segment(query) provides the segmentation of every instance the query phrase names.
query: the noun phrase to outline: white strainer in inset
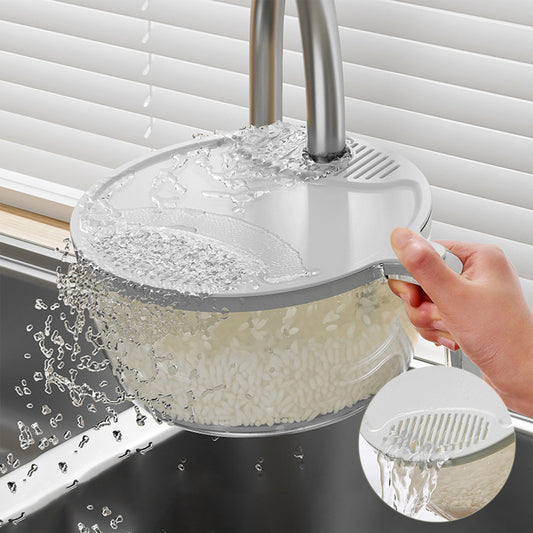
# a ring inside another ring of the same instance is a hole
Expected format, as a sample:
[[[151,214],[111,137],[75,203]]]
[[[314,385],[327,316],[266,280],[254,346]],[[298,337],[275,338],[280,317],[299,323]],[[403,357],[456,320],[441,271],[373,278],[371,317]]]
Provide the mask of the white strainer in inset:
[[[362,422],[361,433],[365,440],[377,450],[389,456],[409,461],[441,461],[449,465],[467,462],[493,453],[514,441],[514,432],[510,416],[503,402],[492,388],[474,375],[459,369],[443,367],[430,367],[409,372],[393,380],[383,387],[369,405]]]

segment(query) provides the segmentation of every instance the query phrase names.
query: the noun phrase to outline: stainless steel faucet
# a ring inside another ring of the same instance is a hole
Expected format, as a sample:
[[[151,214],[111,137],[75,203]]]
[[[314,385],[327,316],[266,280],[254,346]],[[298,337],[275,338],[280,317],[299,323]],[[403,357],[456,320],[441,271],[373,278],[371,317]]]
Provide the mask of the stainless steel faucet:
[[[342,155],[345,150],[345,130],[344,87],[339,35],[334,0],[296,0],[297,4],[302,40],[306,82],[308,147],[308,153],[316,162],[328,162]],[[285,0],[253,0],[251,19],[250,54],[250,122],[256,126],[269,124],[282,119],[282,58],[283,24]]]

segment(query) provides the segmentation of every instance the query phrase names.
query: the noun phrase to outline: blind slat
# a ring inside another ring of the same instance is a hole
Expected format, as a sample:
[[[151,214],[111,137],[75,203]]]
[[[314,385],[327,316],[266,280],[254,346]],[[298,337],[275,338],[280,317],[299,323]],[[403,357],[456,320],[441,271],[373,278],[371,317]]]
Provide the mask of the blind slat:
[[[75,183],[76,188],[87,189],[97,180],[108,173],[109,167],[102,166],[44,150],[39,149],[16,142],[11,142],[0,136],[0,159],[2,167],[0,171],[0,176],[4,169],[14,172],[42,179],[52,184],[57,183],[67,186],[71,186]]]
[[[243,112],[242,106],[228,106],[224,100],[220,102],[215,100],[216,94],[214,87],[206,94],[212,98],[212,102],[205,102],[206,98],[201,95],[186,95],[156,87],[146,87],[143,97],[135,106],[130,97],[121,104],[120,109],[41,90],[6,82],[0,81],[0,109],[7,111],[48,121],[136,144],[156,147],[144,137],[152,117],[169,123],[168,127],[174,127],[179,136],[180,121],[194,125],[201,123],[195,115],[200,113],[201,103],[212,108],[216,114],[220,114],[219,108],[237,108],[236,116],[245,121],[239,123],[239,127],[245,125],[248,115],[248,111]],[[214,120],[213,125],[225,129],[224,121]],[[186,109],[189,102],[194,102],[193,113]],[[193,88],[185,85],[184,89],[193,92]],[[207,80],[210,72],[202,72]],[[134,108],[136,112],[131,112],[123,109]],[[228,96],[225,100],[239,101]],[[219,91],[223,90],[222,83]]]
[[[533,63],[533,28],[518,26],[490,19],[468,17],[460,13],[442,12],[387,0],[336,0],[339,24],[347,27],[416,41],[519,61]],[[33,26],[52,31],[123,46],[143,49],[151,38],[150,23],[134,17],[107,13],[94,9],[84,9],[69,3],[47,3],[44,10],[42,0],[5,0],[0,6],[0,17],[5,20]],[[296,15],[294,6],[290,3],[286,12]],[[176,43],[163,41],[166,48],[172,49]],[[213,1],[205,6],[208,14],[212,11]]]
[[[462,13],[470,15],[496,19],[518,24],[533,26],[533,3],[529,0],[422,0],[394,0],[397,2],[429,7],[444,10],[448,10]]]
[[[46,31],[58,35],[102,43],[128,49],[196,62],[230,70],[242,70],[242,64],[248,69],[248,41],[234,39],[223,35],[212,34],[156,22],[150,22],[140,19],[56,2],[43,4],[43,0],[4,0],[0,5],[0,19],[7,23],[25,26],[29,29]],[[224,54],[213,54],[222,47],[226,50]]]
[[[459,12],[434,10],[407,3],[400,3],[393,0],[335,0],[338,21],[341,26],[407,39],[429,44],[446,47],[518,61],[533,63],[533,28],[522,25],[510,24],[504,21],[480,17],[471,17]],[[286,11],[292,15],[297,15],[295,2],[290,0]]]
[[[248,7],[226,5],[210,0],[154,0],[135,2],[128,0],[56,0],[61,3],[76,5],[111,13],[119,14],[162,23],[225,36],[248,41],[249,37],[250,9],[251,1]],[[220,22],[225,20],[226,24]]]
[[[102,166],[115,167],[124,162],[149,153],[149,148],[83,131],[61,125],[3,111],[0,111],[0,137],[13,143],[17,143]]]
[[[432,187],[433,212],[432,217],[438,221],[459,226],[467,229],[490,234],[494,236],[509,239],[533,246],[533,210],[518,207],[441,188]]]
[[[533,65],[515,62],[439,47],[433,47],[390,37],[352,30],[340,33],[343,40],[343,56],[346,62],[405,75],[469,88],[525,100],[533,101]],[[140,82],[150,82],[149,54],[145,52],[61,34],[8,22],[0,21],[0,48],[5,51]],[[231,63],[240,72],[247,73],[247,44],[231,41],[233,49],[240,49],[239,62],[234,58]],[[208,54],[207,50],[201,54],[182,52],[180,59],[189,62],[200,61],[202,56]],[[302,72],[300,56],[287,58],[291,66],[298,65],[296,72]],[[223,39],[213,43],[212,56],[225,57],[213,52],[227,45]],[[218,68],[229,69],[226,61],[209,63]],[[297,50],[301,49],[297,34],[294,39],[298,43]],[[188,50],[185,46],[179,50]]]

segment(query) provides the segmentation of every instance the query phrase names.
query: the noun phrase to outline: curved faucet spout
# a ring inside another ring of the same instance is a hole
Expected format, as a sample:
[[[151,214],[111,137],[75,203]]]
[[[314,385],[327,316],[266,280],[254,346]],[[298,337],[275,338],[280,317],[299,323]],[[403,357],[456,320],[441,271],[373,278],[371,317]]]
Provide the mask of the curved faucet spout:
[[[256,126],[262,126],[278,121],[282,119],[282,82],[283,22],[285,6],[285,0],[254,0],[252,5],[251,18],[250,45],[250,123]]]
[[[308,154],[317,162],[328,162],[341,156],[345,151],[345,129],[344,86],[340,42],[334,0],[297,0],[297,4],[301,31],[306,79],[308,147]],[[253,0],[251,23],[250,58],[250,105],[251,123],[258,127],[281,119],[282,69],[282,45],[284,0]]]

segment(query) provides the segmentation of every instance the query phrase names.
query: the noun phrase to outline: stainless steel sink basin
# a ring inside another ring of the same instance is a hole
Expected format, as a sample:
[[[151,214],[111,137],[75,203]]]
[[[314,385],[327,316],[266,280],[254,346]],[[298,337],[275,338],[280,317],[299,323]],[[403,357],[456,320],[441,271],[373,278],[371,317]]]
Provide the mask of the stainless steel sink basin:
[[[40,382],[33,382],[33,372],[42,370],[42,358],[25,326],[42,324],[46,315],[34,308],[35,298],[54,301],[53,260],[6,245],[3,249],[10,256],[2,272],[0,380],[0,463],[6,463],[7,453],[12,452],[22,465],[0,476],[0,516],[5,522],[2,531],[41,533],[117,531],[142,533],[183,532],[355,532],[426,532],[431,526],[457,532],[529,531],[533,523],[533,436],[517,430],[516,460],[509,480],[499,495],[486,508],[463,520],[435,526],[405,518],[387,507],[372,491],[360,467],[357,444],[361,413],[332,426],[296,435],[247,439],[215,438],[158,425],[148,419],[145,426],[137,426],[133,409],[128,408],[119,415],[119,423],[97,430],[87,429],[107,415],[105,409],[94,413],[72,406],[65,395],[44,393]],[[43,453],[35,445],[24,451],[19,448],[17,420],[29,423],[37,421],[46,437],[55,432],[61,442],[56,446],[50,445]],[[50,415],[41,415],[42,404],[47,404],[54,414],[61,412],[64,419],[54,429],[49,424]],[[32,394],[19,396],[13,388],[25,377]],[[115,378],[98,373],[93,376],[99,382],[105,378],[113,388]],[[57,464],[65,457],[70,469],[64,475]],[[18,491],[12,494],[7,484],[16,477]],[[111,438],[111,432],[121,428],[122,440]],[[30,479],[28,475],[31,465],[39,463],[39,468]],[[82,412],[86,427],[79,428],[76,421]],[[79,447],[84,434],[91,437],[87,446]],[[63,435],[69,429],[73,435],[65,441]],[[23,353],[32,353],[31,359],[25,359]]]

